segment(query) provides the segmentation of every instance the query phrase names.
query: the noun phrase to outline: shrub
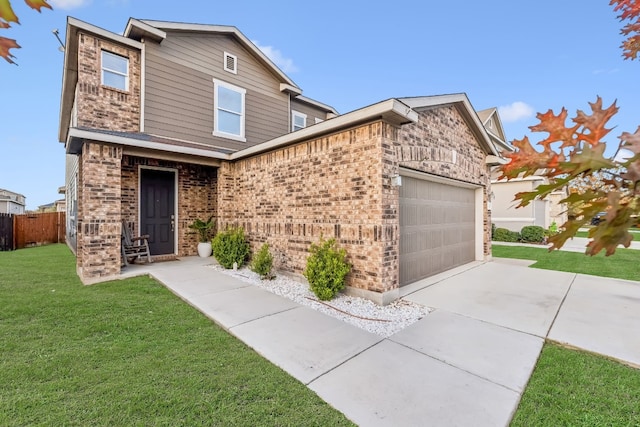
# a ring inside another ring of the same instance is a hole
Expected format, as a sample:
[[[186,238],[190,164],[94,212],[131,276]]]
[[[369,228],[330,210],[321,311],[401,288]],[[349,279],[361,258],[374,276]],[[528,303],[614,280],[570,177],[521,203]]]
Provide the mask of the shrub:
[[[244,231],[242,228],[230,228],[225,231],[218,233],[214,238],[212,242],[213,255],[216,259],[224,268],[229,269],[233,268],[233,264],[237,263],[238,268],[242,266],[250,253],[250,248],[245,238]]]
[[[505,228],[496,228],[494,235],[493,240],[497,241],[510,242],[516,242],[520,240],[520,233],[512,231]]]
[[[494,237],[496,229],[496,227],[495,223],[491,223],[491,239],[494,240],[495,240]]]
[[[314,294],[321,300],[330,300],[339,292],[344,288],[346,275],[350,272],[351,267],[346,260],[346,250],[337,248],[335,239],[330,239],[325,241],[321,239],[318,245],[312,244],[310,248],[311,255],[307,258],[307,264],[303,274],[307,279]]]
[[[522,228],[521,233],[521,238],[523,242],[527,242],[538,243],[543,242],[544,238],[545,231],[543,227],[539,226],[531,225],[533,226],[526,226]]]
[[[266,242],[255,255],[250,266],[251,270],[256,273],[259,274],[262,279],[271,279],[274,277],[271,272],[273,263],[273,258],[269,250],[269,246]]]

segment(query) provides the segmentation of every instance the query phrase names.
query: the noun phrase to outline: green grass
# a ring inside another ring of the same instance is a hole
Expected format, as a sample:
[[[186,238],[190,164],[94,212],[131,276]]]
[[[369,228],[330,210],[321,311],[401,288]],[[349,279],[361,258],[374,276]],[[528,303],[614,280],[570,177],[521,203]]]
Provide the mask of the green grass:
[[[65,245],[54,245],[0,253],[0,426],[52,425],[133,426],[255,426],[352,425],[343,415],[328,405],[301,383],[267,361],[150,278],[144,277],[106,283],[88,287],[81,285],[75,273],[74,258]]]
[[[640,280],[640,275],[637,270],[640,262],[640,251],[628,249],[617,249],[614,255],[607,257],[602,253],[592,257],[581,253],[562,251],[549,252],[546,248],[536,248],[521,246],[506,246],[495,244],[492,248],[493,257],[524,259],[537,261],[531,267],[551,270],[571,272],[630,280]]]
[[[634,369],[592,354],[568,349],[552,344],[546,344],[512,421],[511,427],[528,426],[640,426],[640,370]]]

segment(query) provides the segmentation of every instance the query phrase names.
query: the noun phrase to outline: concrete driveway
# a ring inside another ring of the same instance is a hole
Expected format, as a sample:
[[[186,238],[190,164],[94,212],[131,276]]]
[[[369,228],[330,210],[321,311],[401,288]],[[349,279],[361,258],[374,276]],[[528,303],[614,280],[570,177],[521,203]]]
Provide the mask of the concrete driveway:
[[[524,261],[498,260],[457,270],[449,277],[442,276],[403,298],[434,308],[433,312],[418,322],[388,338],[384,339],[343,322],[276,296],[207,267],[212,261],[190,258],[155,266],[150,273],[174,292],[268,359],[298,379],[357,424],[364,426],[403,426],[446,425],[495,426],[508,425],[516,409],[546,338],[616,358],[640,366],[640,283],[529,268]]]

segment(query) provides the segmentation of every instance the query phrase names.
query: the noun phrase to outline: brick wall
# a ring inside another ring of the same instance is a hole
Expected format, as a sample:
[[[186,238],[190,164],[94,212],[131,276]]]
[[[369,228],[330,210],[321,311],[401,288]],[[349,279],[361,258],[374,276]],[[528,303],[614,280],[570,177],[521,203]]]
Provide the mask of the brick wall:
[[[121,200],[120,179],[122,148],[113,146],[90,142],[86,142],[83,146],[79,167],[78,206],[77,263],[78,273],[86,284],[107,277],[114,277],[120,273]]]
[[[213,167],[125,155],[122,161],[122,203],[121,208],[122,218],[134,225],[135,233],[138,233],[138,197],[139,173],[140,167],[148,167],[175,170],[178,174],[178,208],[177,217],[178,237],[178,256],[187,256],[197,254],[197,235],[192,234],[188,226],[197,218],[205,220],[212,215],[216,216],[217,208],[217,169]]]
[[[488,211],[488,197],[491,192],[490,185],[490,167],[485,164],[486,152],[481,147],[465,120],[454,106],[445,106],[436,108],[419,111],[419,119],[417,123],[403,126],[394,145],[393,155],[388,158],[399,166],[479,185],[484,186],[483,209],[485,213],[483,234],[484,238],[483,246],[485,255],[491,255],[491,237],[490,215]]]
[[[397,285],[397,278],[388,280],[398,266],[382,265],[381,259],[388,246],[387,241],[397,239],[397,225],[385,222],[386,209],[383,205],[382,176],[382,143],[391,144],[387,140],[390,127],[382,122],[376,122],[329,136],[294,145],[233,163],[224,163],[219,171],[219,203],[220,207],[219,226],[238,225],[245,229],[254,251],[264,242],[270,243],[276,268],[301,274],[304,269],[310,244],[323,238],[335,238],[346,250],[353,267],[347,283],[353,287],[382,293]]]
[[[82,32],[78,34],[79,39],[78,60],[78,81],[76,105],[77,113],[77,125],[81,127],[136,132],[140,131],[140,75],[141,71],[140,58],[140,52],[136,49],[113,43]],[[129,91],[124,91],[101,85],[101,50],[108,51],[129,58]]]

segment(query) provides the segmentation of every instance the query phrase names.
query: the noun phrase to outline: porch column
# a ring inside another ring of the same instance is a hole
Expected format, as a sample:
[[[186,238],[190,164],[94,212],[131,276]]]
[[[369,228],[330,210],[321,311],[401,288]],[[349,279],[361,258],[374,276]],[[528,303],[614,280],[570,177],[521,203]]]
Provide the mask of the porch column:
[[[121,259],[120,251],[121,237],[121,173],[122,151],[121,147],[93,142],[84,142],[79,162],[78,197],[77,271],[83,283],[89,284],[117,277],[120,273]]]

